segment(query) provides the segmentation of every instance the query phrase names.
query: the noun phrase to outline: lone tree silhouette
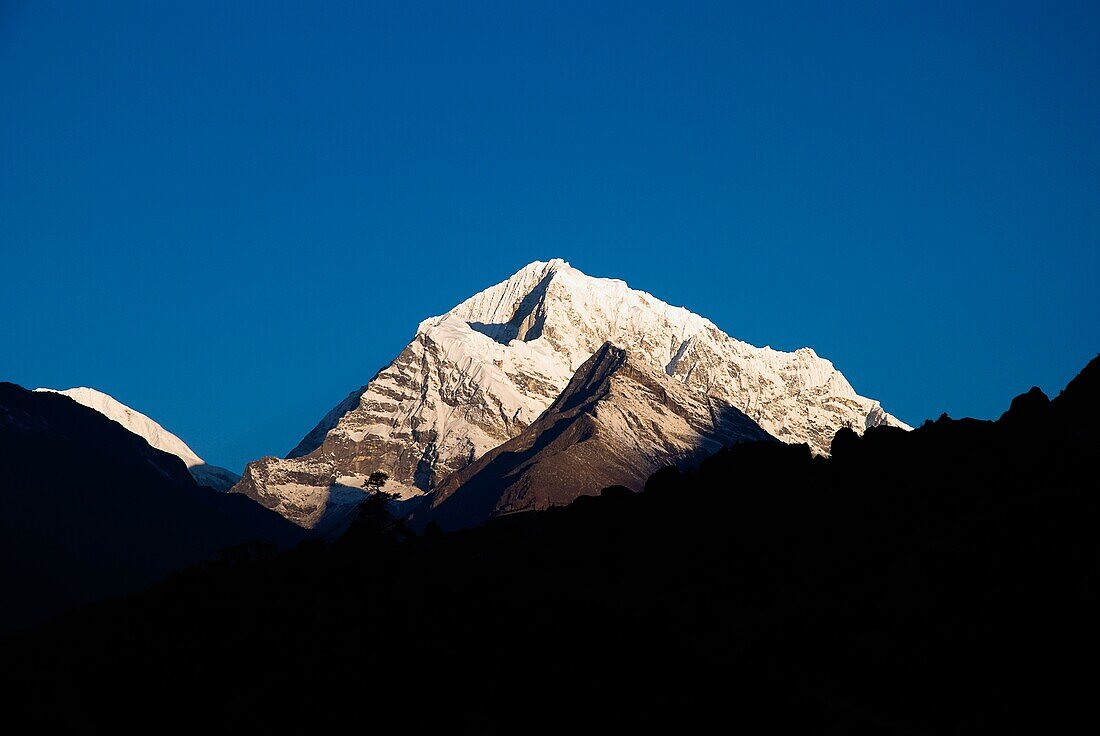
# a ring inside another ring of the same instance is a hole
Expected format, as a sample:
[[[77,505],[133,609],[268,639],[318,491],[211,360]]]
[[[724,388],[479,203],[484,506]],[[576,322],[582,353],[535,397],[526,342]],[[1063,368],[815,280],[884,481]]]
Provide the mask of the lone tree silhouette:
[[[379,493],[381,489],[389,478],[388,474],[382,471],[376,471],[371,473],[366,482],[366,490],[375,493]]]
[[[357,508],[355,518],[342,540],[362,543],[400,536],[404,529],[404,522],[394,519],[388,508],[389,503],[397,498],[396,494],[386,492],[382,489],[389,477],[384,471],[372,472],[363,486],[367,494]]]

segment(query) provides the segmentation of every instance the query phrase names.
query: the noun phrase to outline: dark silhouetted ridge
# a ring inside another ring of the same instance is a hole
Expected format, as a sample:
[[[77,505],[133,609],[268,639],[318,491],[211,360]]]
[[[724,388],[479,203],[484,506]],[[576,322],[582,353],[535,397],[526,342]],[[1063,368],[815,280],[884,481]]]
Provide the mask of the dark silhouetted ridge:
[[[14,703],[4,715],[15,732],[52,730],[77,713],[81,729],[143,728],[170,713],[174,726],[272,732],[362,729],[392,722],[401,730],[494,733],[567,728],[586,731],[684,733],[719,727],[733,732],[872,734],[1069,733],[1092,720],[1096,639],[1100,506],[1097,491],[1096,362],[1052,401],[1033,391],[1018,398],[1000,421],[940,418],[910,432],[886,427],[835,434],[832,458],[815,457],[808,446],[766,441],[733,443],[691,468],[661,467],[639,489],[619,485],[557,509],[501,515],[478,527],[448,533],[431,523],[416,537],[376,506],[365,509],[342,544],[307,543],[279,558],[192,569],[145,593],[94,608],[4,644],[4,691]],[[613,396],[628,360],[618,363],[609,391],[583,374],[562,417]],[[231,679],[230,696],[211,691],[219,675]],[[497,456],[503,480],[520,465]],[[657,396],[630,380],[633,396]],[[597,359],[617,363],[610,347]],[[535,446],[511,449],[519,458]]]
[[[0,577],[6,603],[0,608],[0,631],[39,621],[68,607],[144,587],[174,570],[215,556],[220,547],[260,538],[286,545],[303,537],[299,528],[242,497],[232,497],[198,485],[180,458],[150,447],[146,441],[117,423],[61,394],[29,391],[11,383],[0,383],[0,557],[3,561]]]

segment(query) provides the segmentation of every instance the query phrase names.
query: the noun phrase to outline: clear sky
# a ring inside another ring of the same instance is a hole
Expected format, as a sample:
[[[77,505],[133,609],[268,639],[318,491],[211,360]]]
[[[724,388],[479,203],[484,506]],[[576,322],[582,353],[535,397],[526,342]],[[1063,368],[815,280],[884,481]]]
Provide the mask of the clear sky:
[[[561,257],[591,275],[611,276],[708,317],[737,338],[786,350],[808,345],[835,362],[859,390],[911,424],[941,414],[994,417],[1031,384],[1055,393],[1100,347],[1100,3],[922,2],[415,3],[19,2],[0,2],[0,378],[32,387],[95,386],[158,420],[209,461],[239,470],[248,459],[287,452],[329,408],[398,354],[419,323],[532,261]]]

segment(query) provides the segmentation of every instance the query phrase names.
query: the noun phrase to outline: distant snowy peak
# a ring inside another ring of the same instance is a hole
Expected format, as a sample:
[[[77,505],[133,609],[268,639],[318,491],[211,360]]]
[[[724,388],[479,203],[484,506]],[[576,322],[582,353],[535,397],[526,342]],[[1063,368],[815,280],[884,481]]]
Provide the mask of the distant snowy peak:
[[[460,320],[466,328],[498,342],[537,366],[538,370],[563,387],[576,369],[605,342],[611,342],[648,361],[691,388],[729,400],[769,432],[787,442],[807,442],[817,453],[827,454],[833,433],[843,425],[860,431],[879,424],[906,425],[884,411],[878,403],[860,396],[833,364],[806,347],[789,353],[766,348],[759,348],[729,336],[710,321],[681,307],[672,306],[645,292],[629,288],[622,280],[589,277],[560,259],[529,264],[507,280],[473,296],[444,315],[422,322],[419,333],[448,340]]]
[[[590,277],[560,259],[532,262],[502,282],[481,291],[444,314],[421,321],[413,339],[387,367],[331,410],[290,454],[290,459],[266,458],[251,465],[235,489],[274,508],[288,508],[287,517],[310,526],[338,502],[338,477],[364,478],[374,471],[385,471],[403,494],[432,490],[447,477],[525,430],[560,394],[580,367],[606,342],[629,352],[632,358],[661,371],[691,391],[729,403],[782,442],[807,442],[816,453],[828,453],[833,434],[843,426],[859,432],[881,423],[905,427],[871,399],[860,396],[833,365],[808,348],[787,352],[753,346],[728,335],[708,320],[614,279]]]
[[[145,439],[152,447],[177,456],[183,461],[197,482],[221,490],[227,490],[239,480],[239,476],[224,468],[207,464],[181,439],[147,416],[121,403],[109,395],[92,388],[79,387],[63,390],[40,388],[35,390],[62,394],[85,406],[93,409],[121,425],[131,432]]]

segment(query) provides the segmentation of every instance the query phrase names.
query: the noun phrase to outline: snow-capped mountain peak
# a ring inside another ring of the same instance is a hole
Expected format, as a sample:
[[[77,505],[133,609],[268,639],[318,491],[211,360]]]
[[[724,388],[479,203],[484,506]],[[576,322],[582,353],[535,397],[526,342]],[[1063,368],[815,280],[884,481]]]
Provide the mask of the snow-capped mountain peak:
[[[146,440],[152,447],[177,456],[183,461],[197,482],[221,490],[228,490],[240,477],[226,469],[210,465],[201,458],[181,439],[147,416],[123,404],[107,394],[92,388],[76,387],[63,390],[40,388],[35,390],[62,394],[85,406],[95,410]]]
[[[729,336],[709,320],[614,279],[590,277],[560,259],[532,262],[505,280],[470,297],[446,313],[421,322],[412,341],[391,364],[329,412],[284,461],[269,457],[250,465],[236,489],[306,525],[316,525],[334,501],[334,478],[356,487],[377,469],[389,474],[394,490],[405,496],[431,490],[446,477],[523,431],[555,400],[576,372],[604,343],[611,343],[695,392],[728,402],[781,441],[808,443],[817,453],[827,453],[834,433],[844,425],[859,431],[883,423],[905,426],[870,399],[859,396],[832,364],[807,348],[788,353],[750,345]]]

